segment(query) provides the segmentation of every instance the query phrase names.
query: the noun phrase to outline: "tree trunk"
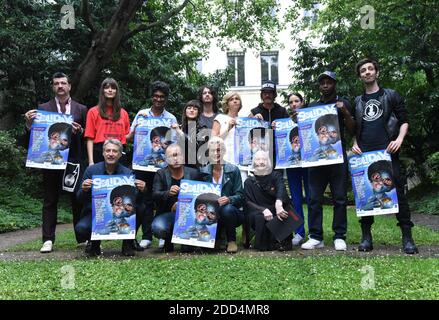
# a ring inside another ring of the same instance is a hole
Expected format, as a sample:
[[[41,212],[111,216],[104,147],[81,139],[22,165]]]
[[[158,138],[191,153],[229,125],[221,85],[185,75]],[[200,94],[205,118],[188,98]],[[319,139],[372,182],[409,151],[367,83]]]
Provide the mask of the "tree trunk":
[[[110,60],[113,54],[119,46],[123,37],[127,31],[128,25],[144,1],[142,0],[122,0],[118,8],[113,16],[107,29],[96,34],[93,39],[92,44],[85,58],[79,66],[72,79],[72,97],[77,100],[81,101],[100,73]]]

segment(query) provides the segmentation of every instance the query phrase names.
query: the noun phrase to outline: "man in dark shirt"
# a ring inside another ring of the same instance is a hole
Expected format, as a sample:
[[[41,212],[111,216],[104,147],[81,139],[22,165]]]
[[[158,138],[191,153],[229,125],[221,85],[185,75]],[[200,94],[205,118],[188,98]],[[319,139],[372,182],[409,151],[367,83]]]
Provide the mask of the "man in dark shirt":
[[[91,189],[93,184],[92,175],[116,175],[120,174],[127,175],[131,175],[132,171],[119,163],[122,153],[123,147],[120,141],[116,139],[110,139],[103,142],[103,153],[104,161],[93,165],[89,166],[84,173],[83,179],[81,183],[81,187],[77,193],[77,198],[83,202],[83,216],[74,228],[76,232],[86,239],[90,239],[92,226],[92,204]],[[101,254],[100,241],[89,241],[85,251],[88,256],[96,256]],[[133,240],[123,240],[122,254],[126,256],[135,256]],[[144,211],[144,204],[137,194],[136,205],[136,210],[139,214],[135,215],[137,220],[142,216],[141,212]],[[146,182],[136,178],[135,183],[136,187],[140,192],[144,193]],[[137,226],[140,221],[136,221]]]
[[[412,238],[411,229],[413,226],[410,216],[410,209],[404,191],[405,178],[401,171],[401,165],[399,159],[399,151],[406,135],[408,131],[408,125],[407,112],[403,100],[395,90],[380,88],[377,82],[379,74],[379,67],[376,61],[369,59],[363,59],[357,63],[356,70],[359,77],[365,87],[365,91],[363,95],[356,97],[355,102],[356,139],[351,150],[357,154],[370,151],[386,149],[391,154],[393,175],[396,186],[397,194],[399,205],[399,212],[395,214],[402,231],[402,237],[403,249],[405,253],[410,254],[418,253],[418,250]],[[360,219],[362,231],[362,239],[358,249],[361,251],[371,251],[373,248],[371,231],[371,227],[374,221],[374,216],[367,216]]]
[[[336,90],[336,74],[330,71],[326,71],[318,76],[319,88],[322,95],[320,99],[311,103],[308,107],[330,104],[336,104],[342,144],[343,149],[344,163],[315,167],[308,168],[309,194],[309,240],[300,247],[307,250],[323,247],[323,214],[322,205],[323,195],[328,183],[330,188],[334,205],[333,223],[332,226],[334,233],[334,245],[336,250],[342,251],[346,250],[347,213],[346,209],[347,197],[347,189],[348,173],[344,129],[346,127],[350,133],[354,133],[355,124],[352,118],[351,106],[348,101],[338,96]]]
[[[164,251],[169,252],[173,251],[173,245],[171,241],[175,219],[179,190],[180,192],[180,183],[182,179],[194,180],[198,180],[202,181],[199,171],[196,169],[184,166],[184,158],[182,148],[177,144],[171,144],[165,151],[168,167],[158,170],[154,178],[152,197],[156,204],[157,208],[156,215],[152,223],[152,233],[158,238],[165,239]]]
[[[267,81],[262,84],[260,96],[262,101],[259,105],[251,110],[249,117],[254,117],[268,122],[270,127],[272,128],[273,121],[278,119],[289,118],[289,115],[286,109],[275,102],[277,96],[276,85],[273,81]],[[275,160],[276,149],[275,151],[274,135],[271,129],[266,132],[266,135],[271,136],[271,146],[273,147],[268,148],[269,152],[274,152],[271,158],[273,162],[271,163],[276,163]]]

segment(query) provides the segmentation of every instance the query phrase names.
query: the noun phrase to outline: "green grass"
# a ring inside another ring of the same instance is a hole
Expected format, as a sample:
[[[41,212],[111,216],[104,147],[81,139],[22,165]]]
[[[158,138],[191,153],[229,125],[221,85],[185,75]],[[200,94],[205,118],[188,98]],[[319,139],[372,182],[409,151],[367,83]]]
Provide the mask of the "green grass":
[[[415,259],[408,257],[351,258],[343,256],[335,257],[312,257],[295,259],[284,257],[254,257],[215,255],[192,258],[166,259],[142,259],[115,261],[107,259],[99,259],[87,261],[59,261],[0,263],[0,299],[185,299],[372,299],[439,299],[439,259]],[[374,286],[363,287],[365,274],[360,270],[364,268],[372,269],[374,274]],[[66,282],[66,269],[73,270],[74,276],[70,278],[71,282]],[[71,283],[71,288],[62,288],[65,283]]]
[[[7,261],[0,262],[0,299],[146,299],[150,300],[173,299],[278,299],[282,300],[303,299],[439,299],[439,259],[414,256],[375,256],[353,257],[342,253],[331,256],[292,257],[287,255],[266,253],[238,255],[214,254],[175,255],[168,256],[150,254],[144,258],[124,259],[101,257],[97,259],[54,260],[48,255],[48,260],[19,262]],[[373,231],[376,245],[401,245],[400,234],[395,217],[377,216]],[[413,230],[414,237],[418,245],[439,245],[439,233],[417,225]],[[57,235],[56,250],[77,250],[72,230]],[[348,222],[348,243],[358,243],[360,236],[358,219],[350,208]],[[332,208],[325,207],[324,229],[327,245],[332,247]],[[37,240],[13,248],[8,251],[38,251],[42,243]],[[67,278],[63,268],[74,270],[74,289],[62,288]],[[103,241],[104,250],[112,249],[121,250],[120,241]],[[364,288],[366,270],[373,273],[374,285]]]
[[[396,226],[397,221],[395,217],[387,216],[376,216],[372,231],[375,245],[401,245],[401,235],[400,228]],[[436,232],[426,227],[418,226],[413,227],[413,237],[418,245],[426,245],[439,244],[439,232]],[[357,218],[353,209],[348,209],[348,224],[347,243],[354,244],[359,243],[361,236],[361,229]],[[73,230],[62,233],[57,233],[56,238],[56,248],[63,250],[72,250],[76,248],[76,244],[74,240]],[[332,246],[332,239],[333,233],[331,228],[332,222],[332,208],[328,206],[324,206],[324,240],[327,246]],[[8,249],[7,251],[36,251],[40,249],[41,245],[40,239],[33,241]],[[112,248],[117,249],[121,248],[121,241],[102,241],[103,248]],[[237,239],[240,243],[241,230],[240,227],[237,231]]]

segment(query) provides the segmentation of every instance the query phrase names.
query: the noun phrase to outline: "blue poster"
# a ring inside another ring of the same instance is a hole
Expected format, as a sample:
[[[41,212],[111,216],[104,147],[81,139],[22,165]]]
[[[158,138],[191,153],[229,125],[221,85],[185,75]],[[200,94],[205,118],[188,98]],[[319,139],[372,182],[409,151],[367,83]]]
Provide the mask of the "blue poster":
[[[235,154],[235,164],[241,169],[248,170],[252,170],[252,158],[254,153],[260,150],[270,152],[271,133],[269,127],[269,123],[266,121],[260,120],[256,118],[244,117],[239,117],[236,119],[235,140],[236,151]]]
[[[43,111],[38,109],[36,117],[32,124],[30,134],[30,139],[26,163],[26,167],[49,169],[64,169],[66,168],[71,140],[73,116],[72,115]]]
[[[330,104],[315,107],[303,108],[298,111],[298,124],[301,149],[302,167],[311,167],[335,164],[344,162],[340,131],[337,112],[336,104]]]
[[[297,125],[292,119],[288,118],[280,119],[274,121],[274,131],[276,156],[276,160],[275,169],[280,169],[301,167],[300,139]]]
[[[178,198],[177,208],[172,239],[172,243],[176,243],[201,247],[214,248],[216,235],[219,205],[218,200],[221,194],[221,184],[215,184],[211,183],[187,180],[182,179],[180,185],[180,190]]]
[[[92,189],[92,231],[91,240],[135,239],[136,225],[136,202],[137,190],[134,183],[135,180],[134,175],[92,175],[93,182]]]
[[[349,158],[349,165],[351,173],[352,183],[356,206],[357,216],[368,216],[397,213],[399,209],[395,183],[394,181],[391,160],[391,156],[383,149],[378,151],[367,152],[360,155],[354,155]]]
[[[171,125],[175,122],[170,118],[150,117],[138,116],[137,121],[138,125],[135,131],[133,151],[133,157],[132,170],[150,171],[155,172],[167,166],[165,155],[166,147],[175,142],[176,142],[176,136],[174,130],[171,129]]]

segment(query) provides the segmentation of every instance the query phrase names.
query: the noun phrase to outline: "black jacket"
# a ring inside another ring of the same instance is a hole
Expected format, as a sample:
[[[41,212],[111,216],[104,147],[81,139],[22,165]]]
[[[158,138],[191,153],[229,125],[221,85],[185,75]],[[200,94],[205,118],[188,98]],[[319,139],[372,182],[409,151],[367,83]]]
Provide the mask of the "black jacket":
[[[178,196],[171,196],[169,192],[172,185],[172,180],[171,173],[169,167],[166,167],[157,171],[154,178],[153,187],[153,191],[152,198],[156,204],[157,208],[156,214],[160,214],[170,212],[172,207],[178,200]],[[188,167],[184,167],[184,175],[182,179],[194,180],[203,181],[201,175],[197,169],[192,168]]]
[[[251,114],[255,115],[259,113],[262,115],[264,120],[269,122],[270,127],[271,126],[272,121],[279,119],[285,118],[289,118],[289,114],[285,108],[276,103],[274,103],[274,107],[273,108],[269,110],[265,108],[264,108],[262,103],[261,103],[256,107],[251,110]]]
[[[407,113],[404,102],[400,95],[395,91],[391,89],[382,89],[383,93],[379,99],[381,104],[383,108],[383,118],[384,116],[385,129],[389,138],[393,140],[397,137],[399,133],[399,129],[402,124],[407,123]],[[355,102],[355,113],[354,117],[356,122],[356,135],[357,141],[359,141],[362,127],[362,121],[365,108],[365,102],[362,95],[356,97]]]

